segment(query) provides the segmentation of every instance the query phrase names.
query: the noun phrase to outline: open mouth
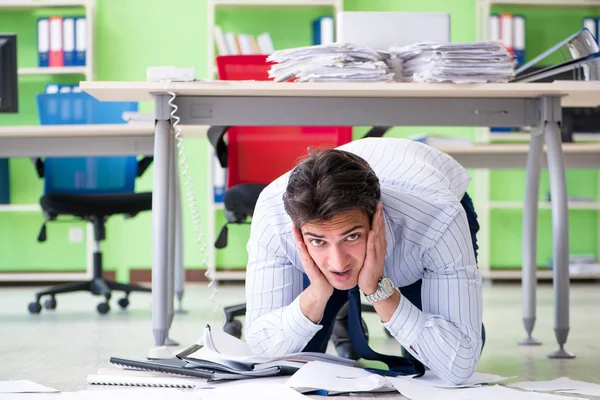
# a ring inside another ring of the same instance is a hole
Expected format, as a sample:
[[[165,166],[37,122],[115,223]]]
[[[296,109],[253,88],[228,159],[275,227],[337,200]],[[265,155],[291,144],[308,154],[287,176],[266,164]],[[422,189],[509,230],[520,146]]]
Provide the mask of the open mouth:
[[[339,276],[343,276],[349,273],[349,270],[345,270],[347,271],[339,272],[332,272],[336,275]]]

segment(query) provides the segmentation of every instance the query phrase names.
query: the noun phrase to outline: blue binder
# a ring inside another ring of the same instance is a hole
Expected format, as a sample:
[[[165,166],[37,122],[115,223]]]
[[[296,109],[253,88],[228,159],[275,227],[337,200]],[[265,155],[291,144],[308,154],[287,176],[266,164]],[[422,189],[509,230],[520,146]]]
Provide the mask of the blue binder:
[[[50,37],[49,18],[39,18],[37,21],[37,38],[38,60],[38,67],[49,67],[49,59]]]
[[[76,61],[75,42],[75,18],[71,17],[63,17],[63,42],[64,62],[64,66],[74,66]]]
[[[513,45],[516,61],[519,66],[525,63],[525,44],[526,39],[525,30],[526,23],[524,15],[514,15],[513,20],[513,33],[514,45]]]
[[[331,44],[335,41],[334,36],[334,22],[333,17],[329,16],[325,16],[317,19],[313,21],[313,45],[327,44]]]
[[[87,22],[85,17],[76,17],[75,20],[75,58],[74,65],[79,66],[85,66],[86,64],[87,35]]]
[[[10,204],[10,194],[9,173],[9,159],[0,159],[0,204]]]

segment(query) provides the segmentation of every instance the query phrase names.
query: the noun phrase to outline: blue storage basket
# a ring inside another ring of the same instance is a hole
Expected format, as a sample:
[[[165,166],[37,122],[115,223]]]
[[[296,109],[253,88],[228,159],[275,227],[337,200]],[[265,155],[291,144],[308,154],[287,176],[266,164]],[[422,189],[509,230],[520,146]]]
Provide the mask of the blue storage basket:
[[[137,173],[137,156],[129,157],[90,157],[68,158],[45,158],[45,193],[98,194],[130,193],[134,192]],[[123,112],[130,111],[137,111],[139,105],[135,102],[101,102],[86,93],[60,93],[50,94],[45,93],[37,95],[37,105],[41,125],[92,124],[116,124],[125,122],[122,117]]]

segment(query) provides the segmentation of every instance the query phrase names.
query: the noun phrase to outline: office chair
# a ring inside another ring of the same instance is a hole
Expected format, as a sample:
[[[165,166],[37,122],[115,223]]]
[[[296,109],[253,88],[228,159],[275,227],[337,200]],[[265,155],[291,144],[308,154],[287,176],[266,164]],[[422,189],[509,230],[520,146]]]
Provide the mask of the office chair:
[[[46,241],[46,222],[55,220],[61,215],[68,215],[93,223],[94,230],[93,276],[91,280],[61,284],[36,293],[35,300],[28,305],[29,313],[36,314],[41,312],[40,298],[44,296],[50,296],[44,303],[46,310],[56,309],[56,294],[80,291],[88,291],[95,295],[105,296],[105,300],[97,305],[97,310],[101,315],[110,312],[109,302],[113,290],[123,291],[126,295],[118,301],[119,306],[124,309],[129,305],[129,294],[133,291],[150,293],[151,289],[135,284],[124,284],[103,278],[101,243],[106,238],[105,225],[108,218],[113,215],[123,214],[127,217],[135,216],[140,212],[152,209],[152,193],[134,193],[135,179],[143,174],[152,162],[152,157],[146,157],[138,161],[136,156],[119,157],[47,158],[34,160],[38,175],[44,179],[44,194],[39,200],[46,221],[42,225],[38,238],[40,242]],[[94,114],[102,119],[95,122],[110,123],[122,123],[122,111],[137,111],[137,103],[111,103],[106,106],[82,93],[79,93],[81,99],[89,103],[87,109],[94,109]],[[38,106],[44,111],[39,113],[42,124],[48,121],[48,116],[44,115],[49,102],[59,101],[53,106],[64,107],[62,114],[68,115],[72,98],[45,94],[38,96]],[[48,107],[61,114],[60,108]]]
[[[333,148],[352,141],[352,127],[233,127],[211,126],[207,133],[210,142],[215,150],[220,165],[227,169],[226,188],[224,195],[224,206],[226,221],[215,242],[215,247],[221,249],[227,246],[228,224],[245,224],[253,214],[256,203],[262,190],[271,182],[294,167],[297,161],[306,154],[308,148]],[[268,80],[268,72],[269,66],[264,55],[251,56],[217,56],[217,65],[220,79],[237,80],[251,79]],[[226,319],[224,330],[230,334],[239,338],[242,332],[242,324],[236,317],[245,315],[246,309],[245,303],[224,308]]]

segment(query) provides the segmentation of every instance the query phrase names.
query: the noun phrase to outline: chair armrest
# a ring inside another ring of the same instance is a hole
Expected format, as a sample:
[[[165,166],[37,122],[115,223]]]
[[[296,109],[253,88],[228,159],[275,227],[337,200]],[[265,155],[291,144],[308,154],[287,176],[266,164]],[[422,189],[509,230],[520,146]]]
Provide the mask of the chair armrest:
[[[44,176],[44,160],[43,162],[42,158],[36,157],[32,157],[31,160],[34,165],[35,168],[38,176],[39,178],[43,178]]]
[[[222,168],[227,168],[228,154],[227,144],[225,143],[224,138],[225,134],[230,127],[231,126],[212,126],[208,129],[207,134],[209,141],[215,150],[217,157]]]
[[[145,172],[153,161],[153,156],[147,156],[143,158],[139,160],[138,159],[137,177],[141,177]]]
[[[393,127],[372,127],[363,137],[363,138],[374,137],[383,137],[386,132]]]

